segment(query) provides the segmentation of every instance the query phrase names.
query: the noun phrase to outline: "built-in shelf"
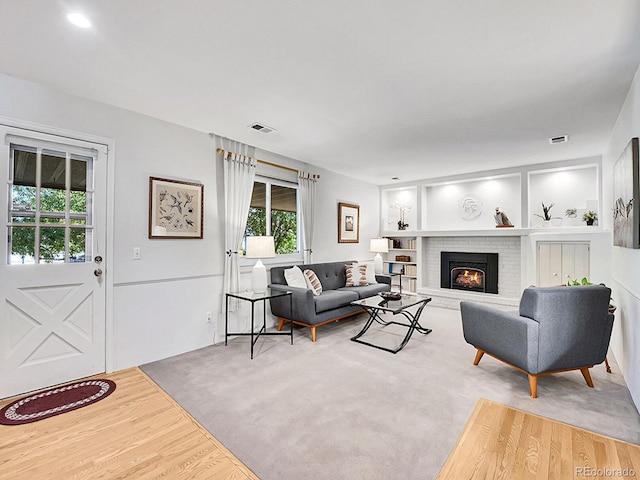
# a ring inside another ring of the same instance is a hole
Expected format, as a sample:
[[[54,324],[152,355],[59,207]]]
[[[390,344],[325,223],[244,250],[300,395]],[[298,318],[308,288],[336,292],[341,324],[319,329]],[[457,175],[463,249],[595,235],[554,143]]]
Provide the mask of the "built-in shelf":
[[[576,234],[587,234],[610,233],[610,231],[597,226],[585,226],[583,227],[559,227],[537,228],[503,228],[464,230],[429,230],[414,232],[405,236],[412,237],[455,237],[459,236],[463,237],[484,236],[522,236],[552,234],[554,235],[563,234],[571,235]],[[402,236],[395,232],[383,232],[383,236],[388,237],[397,237]]]

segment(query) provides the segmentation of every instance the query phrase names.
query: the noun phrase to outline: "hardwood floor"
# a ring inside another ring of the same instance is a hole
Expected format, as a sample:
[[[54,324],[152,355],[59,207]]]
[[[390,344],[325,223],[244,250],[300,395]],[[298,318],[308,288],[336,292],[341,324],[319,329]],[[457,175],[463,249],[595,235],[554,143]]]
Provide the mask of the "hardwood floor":
[[[51,479],[130,479],[141,480],[158,478],[177,479],[259,479],[254,474],[167,395],[137,367],[112,374],[98,376],[116,381],[116,391],[107,398],[87,407],[26,425],[16,426],[0,426],[0,477],[14,480]],[[0,402],[0,408],[9,402]]]
[[[259,479],[246,466],[203,428],[140,370],[134,368],[101,377],[114,380],[118,386],[113,394],[98,403],[74,411],[22,426],[0,426],[0,478],[13,480],[50,479],[128,479],[143,480],[159,478],[176,479]],[[438,476],[439,480],[486,479],[533,479],[612,478],[640,479],[640,446],[609,438],[486,400],[480,398],[463,432]],[[0,408],[6,404],[8,400],[0,403]]]
[[[631,444],[593,433],[565,424],[486,400],[480,398],[470,417],[464,430],[437,478],[441,480],[486,479],[535,479],[608,478],[640,479],[640,446]]]

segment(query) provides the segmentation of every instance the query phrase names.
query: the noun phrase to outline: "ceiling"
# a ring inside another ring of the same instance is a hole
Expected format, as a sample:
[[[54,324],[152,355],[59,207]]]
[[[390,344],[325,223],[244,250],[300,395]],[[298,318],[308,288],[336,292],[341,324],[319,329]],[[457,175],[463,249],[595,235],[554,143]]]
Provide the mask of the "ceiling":
[[[287,0],[187,0],[0,0],[0,72],[199,130],[220,135],[376,184],[391,184],[397,176],[401,182],[490,169],[599,155],[603,152],[640,60],[640,3],[636,0],[326,0],[322,2]],[[66,14],[72,10],[82,11],[92,20],[92,28],[84,30],[67,23]],[[247,128],[256,121],[276,129],[266,134]],[[569,134],[570,142],[551,146],[547,137]]]

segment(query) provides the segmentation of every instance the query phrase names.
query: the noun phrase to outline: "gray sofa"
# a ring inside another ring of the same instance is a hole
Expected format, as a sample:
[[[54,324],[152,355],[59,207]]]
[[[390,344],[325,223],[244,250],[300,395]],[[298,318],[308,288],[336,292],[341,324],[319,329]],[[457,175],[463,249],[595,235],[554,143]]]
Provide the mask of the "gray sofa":
[[[352,301],[373,296],[384,291],[390,291],[390,277],[382,275],[375,275],[378,283],[355,287],[346,287],[346,278],[345,265],[356,263],[351,261],[311,264],[297,266],[303,271],[307,269],[313,270],[322,284],[322,293],[316,297],[310,289],[299,288],[288,286],[283,272],[293,266],[272,267],[270,271],[271,282],[269,287],[274,290],[292,291],[292,310],[288,297],[275,298],[270,300],[271,311],[279,320],[278,330],[281,330],[285,322],[291,321],[295,324],[311,328],[312,341],[316,342],[316,328],[323,325],[357,314],[363,311],[360,307],[349,305]]]
[[[606,360],[614,318],[608,311],[611,289],[594,284],[593,286],[528,288],[524,290],[518,312],[507,312],[472,302],[460,302],[464,339],[478,350],[473,365],[477,364],[485,353],[514,367],[528,375],[531,397],[537,398],[537,380],[539,376],[570,370],[580,370],[589,387],[594,387],[588,369]]]

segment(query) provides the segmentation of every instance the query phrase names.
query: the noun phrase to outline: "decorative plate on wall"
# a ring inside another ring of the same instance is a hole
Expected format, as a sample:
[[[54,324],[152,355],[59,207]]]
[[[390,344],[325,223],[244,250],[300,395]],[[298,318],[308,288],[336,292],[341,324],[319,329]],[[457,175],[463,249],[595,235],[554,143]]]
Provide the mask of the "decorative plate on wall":
[[[458,209],[460,217],[465,220],[472,220],[480,216],[482,212],[483,208],[483,204],[480,198],[477,194],[473,193],[467,193],[461,197],[458,202]]]

